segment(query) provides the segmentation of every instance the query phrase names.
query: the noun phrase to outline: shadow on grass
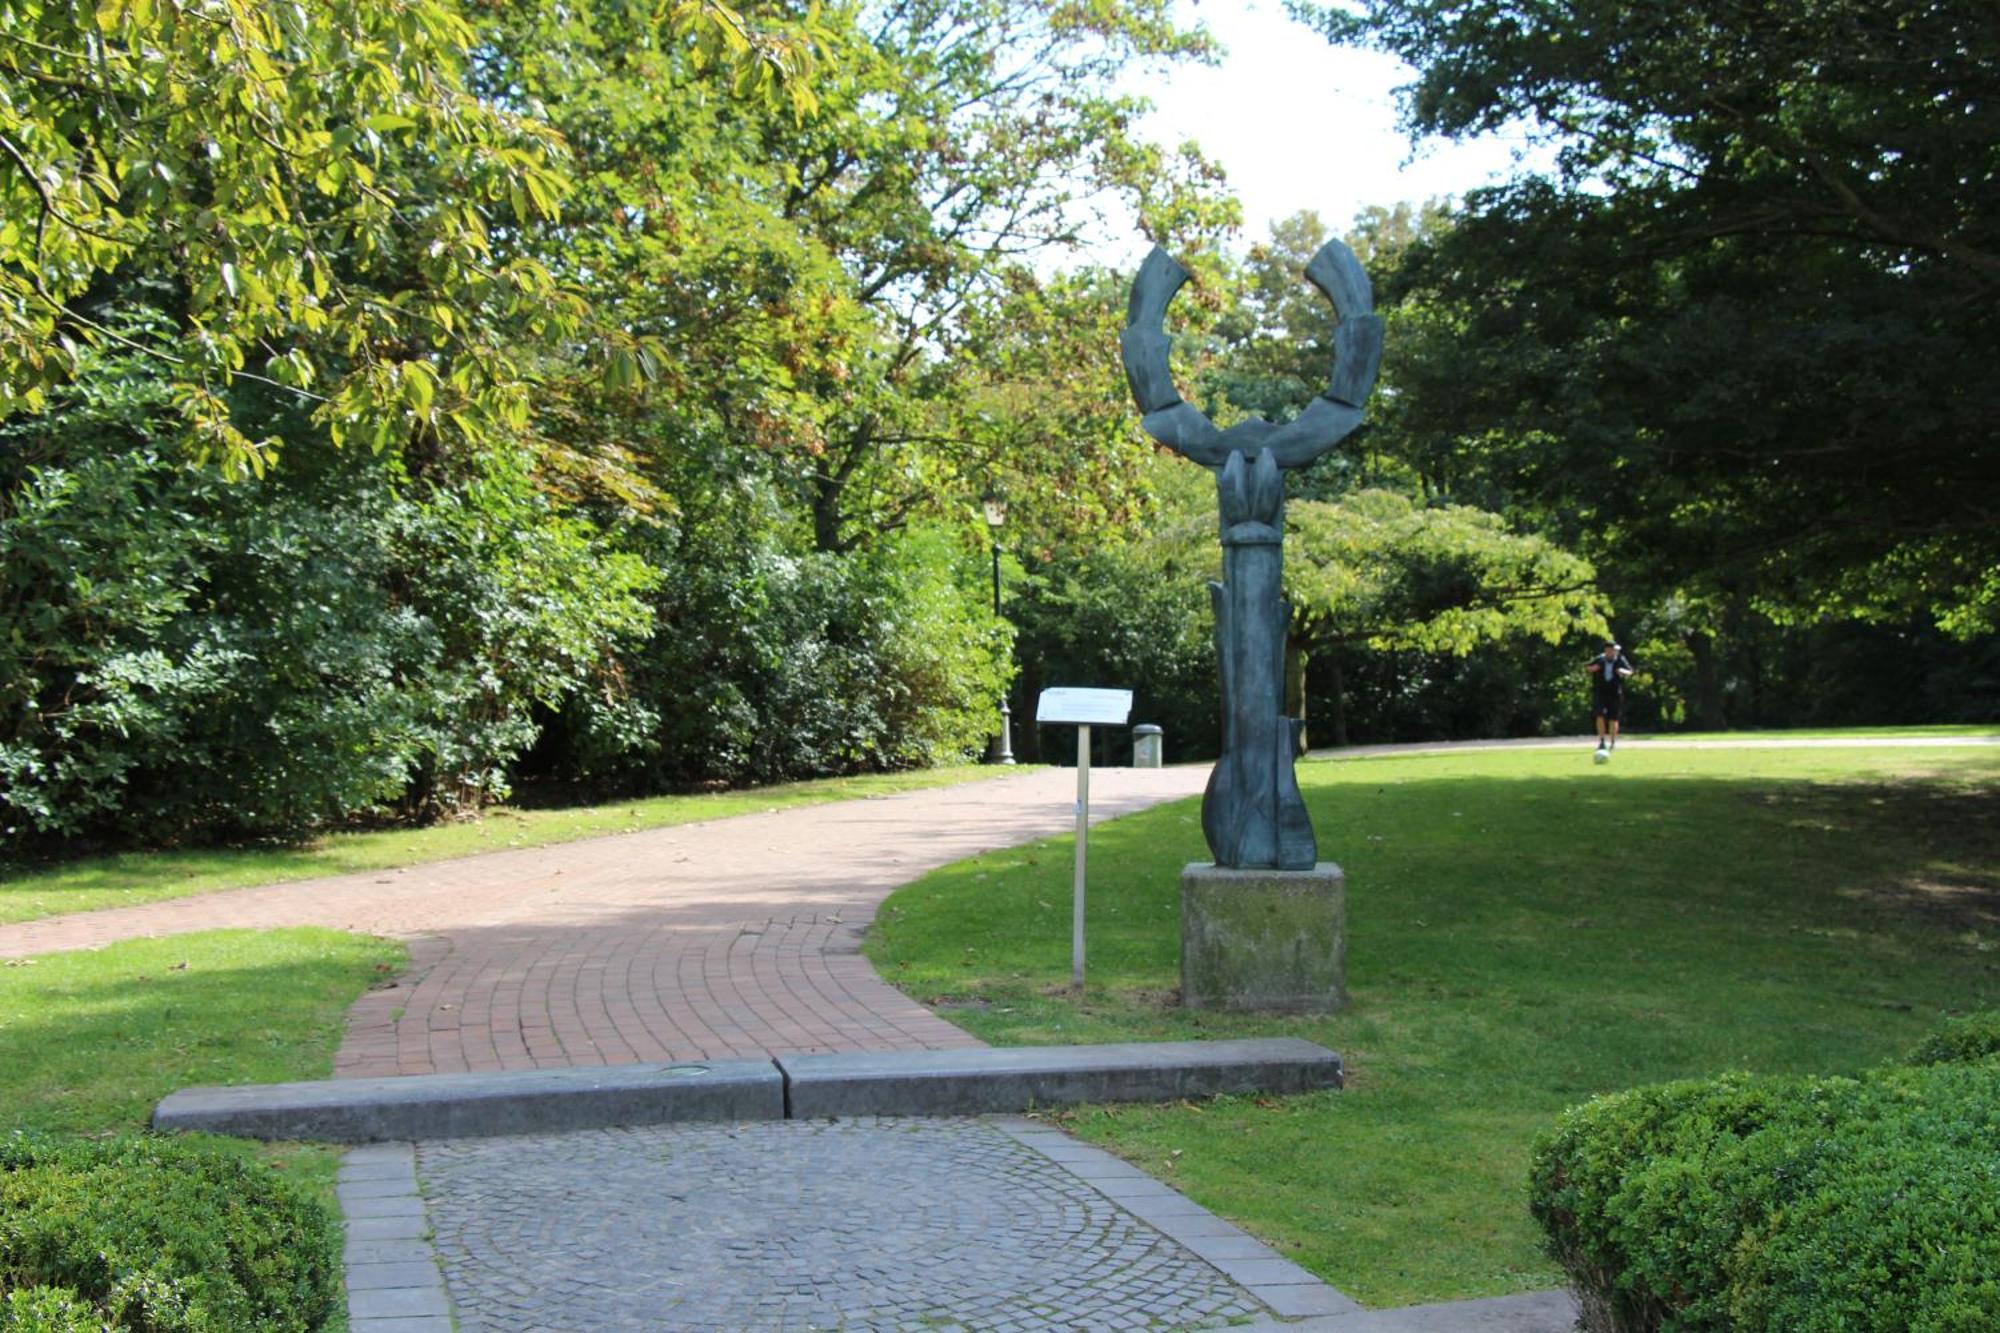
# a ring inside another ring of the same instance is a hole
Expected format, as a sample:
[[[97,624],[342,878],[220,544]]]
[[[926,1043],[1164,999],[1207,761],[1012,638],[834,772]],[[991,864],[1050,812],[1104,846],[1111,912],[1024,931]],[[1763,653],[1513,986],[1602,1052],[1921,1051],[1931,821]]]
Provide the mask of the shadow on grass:
[[[326,1077],[342,1034],[344,1012],[357,996],[400,964],[401,945],[322,929],[268,931],[224,931],[121,943],[103,949],[17,960],[0,969],[0,1083],[7,1093],[1,1131],[19,1128],[83,1134],[143,1128],[157,1099],[179,1086]]]
[[[1846,826],[1866,834],[1919,843],[1926,851],[1922,863],[1898,868],[1888,879],[1842,891],[1867,906],[1953,932],[2000,930],[2000,788],[1949,790],[1907,783],[1899,785],[1856,785],[1834,789],[1794,786],[1761,795],[1758,802],[1782,819],[1823,828]]]

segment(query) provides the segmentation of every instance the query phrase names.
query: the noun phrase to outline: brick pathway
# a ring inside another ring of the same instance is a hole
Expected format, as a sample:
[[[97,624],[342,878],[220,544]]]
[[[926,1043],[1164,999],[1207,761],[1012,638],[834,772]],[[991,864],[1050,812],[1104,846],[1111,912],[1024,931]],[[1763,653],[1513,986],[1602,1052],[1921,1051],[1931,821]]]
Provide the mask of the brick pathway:
[[[1066,831],[1073,826],[1074,772],[1041,770],[988,781],[374,872],[218,893],[0,927],[0,958],[95,946],[121,939],[229,927],[327,926],[410,939],[411,967],[397,985],[370,993],[354,1007],[335,1071],[343,1076],[483,1071],[842,1050],[925,1049],[977,1043],[882,981],[858,952],[859,937],[888,891],[935,867],[984,851]],[[1093,770],[1092,815],[1110,817],[1200,792],[1207,769]]]

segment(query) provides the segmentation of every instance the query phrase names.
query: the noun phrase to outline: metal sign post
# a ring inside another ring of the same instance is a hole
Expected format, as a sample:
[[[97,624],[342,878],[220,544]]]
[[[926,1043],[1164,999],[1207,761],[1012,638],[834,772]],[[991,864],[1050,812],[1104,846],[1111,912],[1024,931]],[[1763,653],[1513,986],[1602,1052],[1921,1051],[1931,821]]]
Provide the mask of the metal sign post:
[[[1073,890],[1072,985],[1080,992],[1084,982],[1086,873],[1089,809],[1089,781],[1092,725],[1126,725],[1130,713],[1132,691],[1062,687],[1044,690],[1039,698],[1036,721],[1040,724],[1068,724],[1077,726],[1077,783],[1075,853]]]
[[[1086,868],[1089,812],[1089,783],[1091,726],[1083,723],[1077,730],[1077,787],[1075,852],[1073,886],[1072,986],[1081,992],[1084,981]]]

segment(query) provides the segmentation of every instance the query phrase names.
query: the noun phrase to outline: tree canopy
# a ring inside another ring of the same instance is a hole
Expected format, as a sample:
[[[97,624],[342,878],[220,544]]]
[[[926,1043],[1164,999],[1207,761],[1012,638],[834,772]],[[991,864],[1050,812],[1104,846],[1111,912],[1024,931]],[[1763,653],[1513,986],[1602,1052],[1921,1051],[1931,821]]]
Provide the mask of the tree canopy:
[[[113,0],[86,7],[0,2],[0,407],[0,848],[65,837],[284,837],[353,817],[422,817],[479,806],[522,779],[630,789],[934,762],[981,745],[1007,678],[1008,631],[990,607],[977,498],[1000,492],[1020,541],[1050,548],[1139,511],[1148,449],[1125,413],[1112,344],[1118,283],[1060,260],[1114,195],[1174,244],[1209,241],[1235,214],[1209,163],[1142,144],[1123,74],[1137,64],[1204,58],[1209,43],[1153,0],[1074,6],[1015,0],[756,5],[314,0],[271,9],[229,0]]]
[[[1417,66],[1406,109],[1413,131],[1461,136],[1520,125],[1556,149],[1555,168],[1469,195],[1453,227],[1416,245],[1389,284],[1392,295],[1449,319],[1454,331],[1407,364],[1403,425],[1410,437],[1456,446],[1464,483],[1534,511],[1630,586],[1658,594],[1745,596],[1780,618],[1923,613],[1961,635],[1991,630],[2000,612],[1999,384],[1988,371],[2000,346],[2000,27],[1990,7],[1915,0],[1831,0],[1764,6],[1702,0],[1670,9],[1619,0],[1550,7],[1495,1],[1373,0],[1352,11],[1297,5],[1336,40],[1376,43]]]
[[[0,7],[0,413],[36,409],[74,369],[80,345],[118,343],[163,363],[191,451],[234,472],[262,470],[277,440],[244,435],[226,400],[233,384],[263,381],[314,405],[335,441],[354,435],[378,448],[428,430],[482,443],[521,424],[534,352],[583,328],[589,307],[546,266],[524,256],[496,256],[493,233],[555,219],[570,185],[562,138],[531,109],[476,95],[465,80],[481,36],[448,0],[313,0],[274,6],[235,0],[105,0],[95,6],[25,0]],[[751,29],[735,11],[711,0],[671,0],[653,16],[661,31],[687,43],[696,63],[725,63],[736,91],[809,106],[808,44]],[[134,322],[136,303],[158,317]]]

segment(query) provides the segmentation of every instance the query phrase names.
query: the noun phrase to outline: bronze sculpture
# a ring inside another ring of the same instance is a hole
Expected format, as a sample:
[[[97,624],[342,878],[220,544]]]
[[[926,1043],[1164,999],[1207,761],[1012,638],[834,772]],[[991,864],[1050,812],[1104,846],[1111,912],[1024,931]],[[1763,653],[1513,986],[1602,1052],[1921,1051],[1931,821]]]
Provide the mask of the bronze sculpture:
[[[1306,267],[1306,276],[1328,297],[1338,317],[1329,387],[1289,424],[1250,419],[1219,431],[1200,410],[1180,397],[1171,379],[1163,321],[1169,302],[1190,275],[1158,247],[1148,255],[1135,279],[1120,344],[1123,365],[1145,429],[1156,441],[1211,469],[1217,477],[1225,581],[1211,584],[1223,708],[1222,749],[1201,807],[1204,834],[1218,867],[1313,870],[1318,848],[1293,772],[1301,725],[1283,714],[1283,658],[1289,610],[1282,597],[1283,470],[1308,465],[1358,428],[1379,367],[1384,333],[1366,274],[1345,244],[1329,240]]]

